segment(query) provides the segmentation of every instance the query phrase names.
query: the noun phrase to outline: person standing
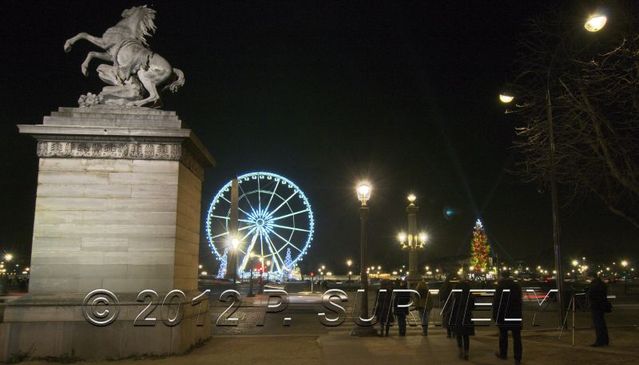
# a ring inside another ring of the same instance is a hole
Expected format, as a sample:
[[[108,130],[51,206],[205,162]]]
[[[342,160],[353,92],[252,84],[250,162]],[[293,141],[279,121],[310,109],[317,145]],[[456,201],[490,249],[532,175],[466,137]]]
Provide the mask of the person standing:
[[[475,335],[474,326],[471,320],[475,302],[470,292],[470,286],[467,280],[461,280],[455,288],[461,291],[459,292],[454,292],[451,298],[454,302],[452,303],[451,322],[453,325],[453,332],[456,338],[459,351],[459,357],[465,360],[469,360],[470,336]]]
[[[452,290],[452,285],[451,281],[453,277],[450,273],[446,278],[439,292],[439,296],[440,304],[442,319],[442,325],[446,330],[447,334],[447,338],[452,338],[452,325],[451,319],[452,303],[447,303]]]
[[[403,306],[410,304],[411,299],[410,298],[410,293],[406,292],[399,292],[395,294],[393,306],[395,315],[397,319],[399,331],[399,336],[406,336],[406,318],[409,312],[409,308]],[[400,289],[407,289],[407,281],[402,281],[396,286]]]
[[[417,284],[416,290],[420,295],[418,304],[417,305],[417,309],[421,317],[422,335],[427,337],[428,333],[429,317],[433,306],[433,302],[429,292],[429,287],[428,283],[424,279]]]
[[[499,330],[499,351],[494,354],[501,359],[507,359],[508,343],[508,331],[512,332],[514,358],[516,365],[521,363],[523,350],[521,338],[521,331],[523,322],[522,313],[522,291],[520,285],[510,278],[510,272],[504,272],[495,292],[492,305],[492,317],[496,324]]]
[[[380,325],[380,331],[379,335],[383,337],[388,336],[389,328],[391,324],[392,320],[391,311],[391,300],[393,288],[391,284],[388,280],[384,280],[381,284],[380,292],[378,294],[377,303],[375,311],[377,318],[378,322]]]
[[[588,296],[590,304],[592,317],[593,327],[595,328],[596,338],[595,342],[589,346],[595,347],[608,346],[609,344],[609,340],[607,327],[605,319],[605,313],[611,312],[611,305],[608,301],[607,296],[607,286],[599,277],[596,271],[591,271],[588,276],[591,280],[591,284],[588,290]]]

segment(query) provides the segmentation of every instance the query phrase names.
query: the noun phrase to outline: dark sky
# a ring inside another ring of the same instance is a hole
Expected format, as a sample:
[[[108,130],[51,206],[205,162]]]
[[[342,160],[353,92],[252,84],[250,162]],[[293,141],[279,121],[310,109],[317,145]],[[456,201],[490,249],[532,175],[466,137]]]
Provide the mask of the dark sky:
[[[298,184],[310,199],[316,215],[316,239],[306,261],[311,269],[322,263],[339,272],[346,257],[358,258],[359,220],[354,187],[358,179],[366,177],[375,185],[371,204],[370,262],[388,267],[402,264],[403,256],[394,238],[405,225],[405,197],[410,190],[417,194],[420,207],[419,224],[430,232],[431,240],[421,260],[435,262],[437,258],[467,253],[474,220],[480,216],[497,251],[507,259],[527,258],[532,263],[549,263],[552,256],[550,197],[506,171],[518,157],[512,149],[514,121],[505,116],[496,96],[511,72],[516,42],[525,20],[545,10],[538,1],[389,1],[385,2],[317,1],[211,1],[201,2],[155,1],[157,32],[150,41],[151,48],[186,73],[186,86],[176,94],[165,96],[165,110],[175,110],[196,133],[219,162],[207,175],[204,188],[203,212],[215,192],[236,173],[264,170],[280,173]],[[64,41],[82,30],[98,36],[119,20],[122,9],[145,2],[64,1],[35,2],[5,0],[0,18],[1,61],[1,177],[0,250],[30,251],[37,164],[34,141],[17,133],[16,123],[37,123],[59,106],[75,106],[79,94],[101,90],[93,62],[88,80],[80,74],[80,65],[91,45],[79,42],[70,54],[63,53]],[[562,208],[564,255],[637,256],[639,232],[609,213],[595,201],[586,201]],[[585,1],[566,5],[573,13],[589,13]],[[448,207],[458,214],[448,221],[441,212]],[[213,260],[204,247],[203,261]]]

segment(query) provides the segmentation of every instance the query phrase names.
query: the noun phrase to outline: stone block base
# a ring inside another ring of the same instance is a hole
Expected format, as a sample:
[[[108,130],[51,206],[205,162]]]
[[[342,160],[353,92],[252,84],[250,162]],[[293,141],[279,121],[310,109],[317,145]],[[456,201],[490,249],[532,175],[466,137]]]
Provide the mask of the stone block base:
[[[174,318],[177,302],[168,311],[159,305],[148,315],[142,314],[140,318],[156,317],[155,325],[140,326],[140,319],[134,324],[135,319],[145,308],[148,304],[135,302],[134,298],[120,298],[119,315],[113,323],[105,326],[96,326],[88,322],[83,313],[82,298],[65,298],[57,296],[37,297],[27,297],[13,302],[5,307],[4,320],[0,325],[0,361],[8,361],[23,358],[44,358],[57,359],[61,361],[78,359],[89,360],[120,359],[130,357],[148,355],[170,355],[183,353],[210,337],[211,331],[208,304],[206,300],[194,307],[189,300],[198,293],[187,295],[188,300],[181,304],[182,320],[176,326],[167,326],[163,320],[169,315]],[[108,307],[101,306],[96,309],[101,311]],[[160,304],[164,296],[160,295]]]

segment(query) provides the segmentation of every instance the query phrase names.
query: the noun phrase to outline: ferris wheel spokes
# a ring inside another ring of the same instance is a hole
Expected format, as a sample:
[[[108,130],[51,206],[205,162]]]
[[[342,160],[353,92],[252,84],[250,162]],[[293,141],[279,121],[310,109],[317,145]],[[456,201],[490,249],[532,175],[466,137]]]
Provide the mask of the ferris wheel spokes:
[[[246,215],[248,215],[248,213],[244,210],[238,206],[238,210]],[[227,202],[227,203],[232,204],[230,200],[223,196],[220,197]]]
[[[282,246],[282,249],[280,249],[281,252],[281,250],[288,245],[289,245],[294,248],[300,252],[302,251],[288,240],[283,237],[273,230],[269,231],[275,235],[285,242],[286,245]]]
[[[255,227],[250,230],[255,233],[254,234],[249,245],[245,251],[245,254],[242,260],[240,267],[240,272],[244,271],[253,251],[253,248],[255,244],[257,238],[260,233],[261,235],[261,228],[257,227]],[[246,238],[250,233],[245,236]]]
[[[307,212],[308,212],[308,209],[304,209],[299,211],[286,214],[285,215],[273,218],[270,218],[271,221],[274,221],[286,218],[292,216]]]
[[[272,192],[268,202],[264,210],[264,211],[268,211],[269,208],[272,201],[273,197],[274,196],[279,185],[280,181],[278,180]]]
[[[265,235],[268,244],[269,250],[273,259],[273,263],[274,265],[268,270],[272,272],[275,267],[277,267],[277,271],[281,271],[283,269],[281,269],[283,265],[284,260],[282,258],[279,254],[279,252],[275,247],[269,235]]]
[[[299,228],[281,225],[273,223],[271,223],[270,226],[273,227],[285,229],[295,231],[297,231],[309,233],[310,231],[310,230]]]
[[[292,194],[286,199],[276,208],[271,212],[269,212],[268,211],[267,216],[270,220],[276,212],[283,206],[288,203],[289,200],[298,194],[298,190],[294,190],[293,194]]]
[[[307,198],[297,185],[282,176],[266,172],[254,172],[238,176],[238,188],[240,195],[238,199],[238,225],[235,229],[239,243],[237,247],[239,271],[253,270],[251,256],[259,255],[262,263],[267,259],[273,262],[265,268],[270,272],[283,274],[288,273],[305,254],[313,237],[314,224],[313,213]],[[231,190],[232,181],[228,181],[218,192],[211,203],[207,220],[207,234],[210,246],[219,261],[226,259],[223,253],[229,249]],[[287,257],[284,261],[284,251]],[[289,250],[293,250],[292,257]]]

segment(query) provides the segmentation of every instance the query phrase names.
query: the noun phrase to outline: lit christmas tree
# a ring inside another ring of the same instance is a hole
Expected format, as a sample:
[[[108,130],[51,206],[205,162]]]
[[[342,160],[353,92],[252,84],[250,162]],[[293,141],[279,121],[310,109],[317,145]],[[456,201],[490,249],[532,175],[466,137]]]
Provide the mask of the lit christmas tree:
[[[481,220],[477,219],[473,232],[473,236],[471,244],[471,254],[470,265],[473,267],[474,271],[480,271],[483,269],[485,272],[488,269],[490,253],[490,246],[482,224]]]
[[[220,261],[220,264],[218,272],[216,278],[221,279],[225,277],[227,269],[228,254],[228,250],[229,249],[225,248],[224,253]]]
[[[291,274],[294,268],[293,267],[293,261],[290,248],[287,248],[287,249],[284,262],[284,271],[286,276],[290,279]]]

